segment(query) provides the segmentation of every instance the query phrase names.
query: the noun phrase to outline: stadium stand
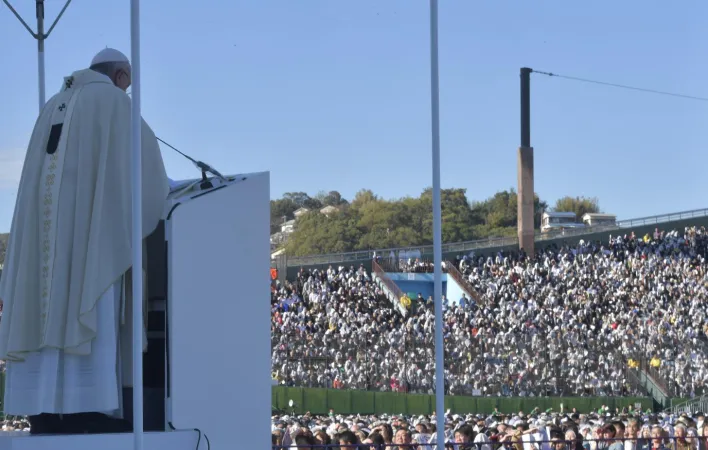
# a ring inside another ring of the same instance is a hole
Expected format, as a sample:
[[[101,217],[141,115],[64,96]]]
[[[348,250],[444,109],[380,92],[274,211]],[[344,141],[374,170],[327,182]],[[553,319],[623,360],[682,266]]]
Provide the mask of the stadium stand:
[[[706,267],[707,237],[704,227],[689,227],[682,231],[658,231],[640,237],[630,233],[612,237],[606,242],[583,242],[573,246],[554,246],[538,251],[533,259],[514,252],[500,252],[492,256],[461,255],[456,262],[463,276],[483,298],[483,305],[471,300],[462,306],[455,300],[445,311],[446,394],[455,395],[508,396],[621,396],[643,394],[635,373],[643,370],[672,396],[690,398],[706,393],[708,353],[706,342],[708,315]],[[413,300],[406,318],[385,298],[364,267],[331,266],[326,269],[301,270],[296,278],[281,284],[277,282],[272,295],[273,375],[281,385],[421,393],[431,393],[434,385],[433,332],[434,318],[431,298]]]

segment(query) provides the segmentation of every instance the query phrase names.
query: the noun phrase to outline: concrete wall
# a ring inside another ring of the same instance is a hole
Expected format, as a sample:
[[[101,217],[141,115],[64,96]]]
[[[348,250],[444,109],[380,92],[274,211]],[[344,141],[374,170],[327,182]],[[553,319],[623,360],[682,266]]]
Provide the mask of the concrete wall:
[[[453,277],[449,277],[447,285],[447,294],[448,304],[459,304],[459,300],[465,292],[459,285]]]
[[[425,299],[433,295],[434,289],[434,279],[433,274],[423,273],[385,273],[405,294],[412,293],[416,294],[421,293]],[[447,275],[443,273],[442,280],[442,291],[443,295],[446,295],[447,283]]]

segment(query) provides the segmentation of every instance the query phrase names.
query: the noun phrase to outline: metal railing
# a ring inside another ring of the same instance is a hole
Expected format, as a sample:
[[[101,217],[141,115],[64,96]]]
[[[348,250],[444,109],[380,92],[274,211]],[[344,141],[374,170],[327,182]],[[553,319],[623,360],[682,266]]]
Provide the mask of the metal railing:
[[[708,208],[687,211],[618,221],[614,223],[583,228],[569,229],[543,233],[536,231],[535,241],[543,241],[567,237],[581,236],[608,231],[633,228],[695,218],[708,217]],[[374,258],[374,253],[386,258],[392,251],[397,256],[400,251],[419,251],[423,254],[432,253],[433,249],[432,245],[404,248],[397,248],[377,249],[322,255],[312,255],[288,258],[288,266],[299,266],[360,261]],[[465,252],[477,249],[518,245],[518,239],[515,235],[506,237],[492,237],[484,239],[453,243],[443,244],[442,249],[443,253],[458,252]]]
[[[624,229],[628,229],[645,226],[654,225],[681,220],[708,216],[708,208],[682,212],[632,219],[617,221],[613,224],[603,224],[590,227],[580,228],[573,228],[551,231],[543,233],[539,231],[535,233],[537,241],[550,240],[565,237],[581,236],[587,234]]]
[[[469,282],[457,268],[454,263],[449,260],[445,260],[445,265],[447,272],[460,286],[478,305],[482,305],[483,303],[482,297],[479,293]]]
[[[372,262],[372,272],[376,274],[376,275],[391,293],[393,293],[396,298],[400,303],[400,299],[405,295],[395,282],[388,277],[385,272],[374,259]]]
[[[637,369],[627,368],[625,375],[628,383],[634,391],[639,392],[646,396],[651,397],[646,388],[642,382],[639,376],[635,371],[640,371]]]
[[[629,367],[629,362],[627,358],[618,349],[613,352],[615,362],[616,361],[621,361],[622,365],[626,367],[624,371],[625,377],[629,385],[633,390],[641,393],[646,396],[650,396],[648,391],[645,385],[641,380],[639,373],[642,369],[641,368],[641,364],[635,368]]]
[[[376,255],[386,258],[393,252],[397,259],[400,252],[415,251],[419,251],[423,254],[433,254],[433,245],[424,245],[422,246],[364,250],[342,253],[319,255],[311,255],[288,258],[288,266],[303,266],[321,264],[356,262],[371,259]],[[513,245],[518,245],[518,237],[492,237],[485,239],[472,241],[442,244],[442,253],[457,252],[463,252],[477,249]]]
[[[657,387],[668,397],[674,396],[674,391],[673,387],[670,382],[665,379],[658,370],[651,366],[651,361],[645,357],[640,360],[640,367]]]
[[[693,414],[699,412],[708,411],[708,395],[703,395],[703,396],[680,403],[669,408],[668,411],[674,414],[684,414],[682,413]]]

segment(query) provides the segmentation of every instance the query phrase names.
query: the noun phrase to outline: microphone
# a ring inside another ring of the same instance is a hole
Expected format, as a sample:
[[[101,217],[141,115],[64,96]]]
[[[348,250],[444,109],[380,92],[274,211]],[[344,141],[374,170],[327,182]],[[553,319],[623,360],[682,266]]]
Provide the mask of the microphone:
[[[205,172],[210,173],[223,181],[227,181],[227,179],[219,172],[211,166],[203,162],[199,161],[193,161],[194,165],[198,168],[203,172]]]
[[[164,144],[178,153],[193,163],[202,173],[202,177],[205,182],[206,180],[206,173],[209,173],[220,179],[220,180],[225,182],[229,180],[225,177],[218,171],[214,168],[208,164],[201,161],[198,161],[186,154],[182,152],[170,144],[158,137],[156,137],[158,141]]]

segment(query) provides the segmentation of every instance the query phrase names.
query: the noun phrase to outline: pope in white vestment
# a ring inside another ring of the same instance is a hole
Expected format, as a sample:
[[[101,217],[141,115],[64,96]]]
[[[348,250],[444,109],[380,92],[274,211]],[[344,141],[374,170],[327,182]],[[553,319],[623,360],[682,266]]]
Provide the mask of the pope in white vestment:
[[[130,84],[130,65],[126,57],[115,50],[107,49],[96,55],[90,69],[80,70],[65,79],[59,92],[46,103],[34,127],[22,171],[4,268],[0,282],[0,298],[3,302],[3,314],[0,323],[0,358],[7,361],[4,412],[12,415],[66,414],[96,412],[112,415],[121,415],[121,353],[129,354],[130,349],[120,348],[120,333],[131,333],[123,325],[126,312],[131,309],[130,286],[132,217],[131,206],[131,100],[125,91]],[[155,229],[160,219],[169,187],[157,139],[143,120],[142,139],[143,239]]]

